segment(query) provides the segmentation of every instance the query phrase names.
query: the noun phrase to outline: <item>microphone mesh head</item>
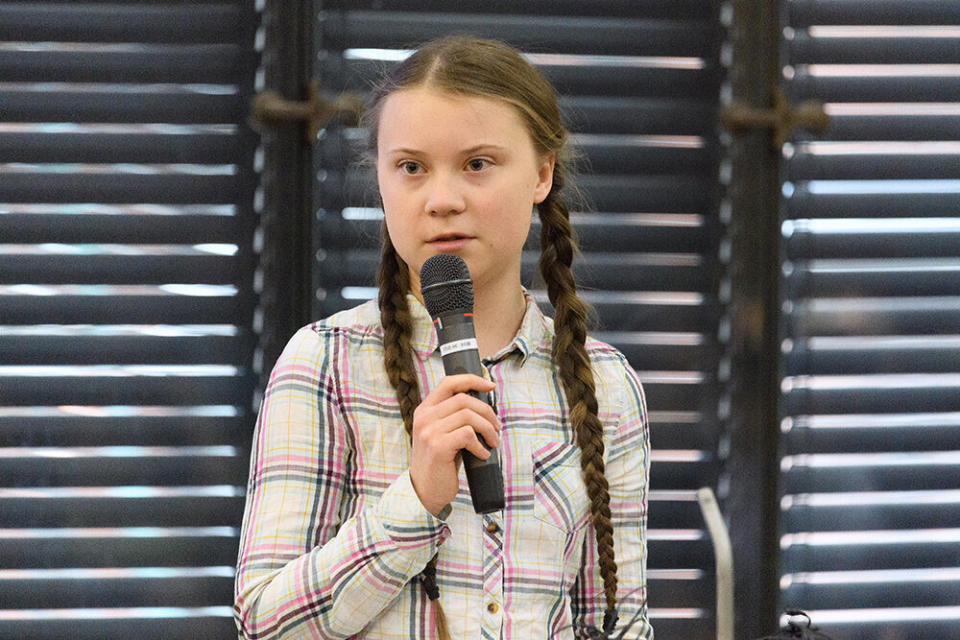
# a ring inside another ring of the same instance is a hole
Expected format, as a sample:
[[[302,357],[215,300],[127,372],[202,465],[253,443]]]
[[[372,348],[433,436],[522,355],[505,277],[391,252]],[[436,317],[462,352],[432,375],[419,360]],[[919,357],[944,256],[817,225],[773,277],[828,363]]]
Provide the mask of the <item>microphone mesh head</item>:
[[[474,303],[472,283],[469,271],[464,261],[459,256],[450,254],[438,254],[428,259],[422,266],[420,274],[421,291],[426,308],[431,316],[435,318],[440,314],[452,311],[472,312]]]

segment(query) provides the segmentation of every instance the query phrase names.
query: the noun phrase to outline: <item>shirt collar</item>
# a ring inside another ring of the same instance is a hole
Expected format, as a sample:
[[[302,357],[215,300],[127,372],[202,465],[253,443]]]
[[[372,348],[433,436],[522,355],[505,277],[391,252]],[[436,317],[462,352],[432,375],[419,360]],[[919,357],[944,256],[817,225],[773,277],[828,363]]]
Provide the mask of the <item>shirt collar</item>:
[[[499,361],[514,352],[520,353],[520,365],[524,364],[531,353],[543,345],[549,351],[552,340],[552,327],[549,319],[544,316],[536,302],[525,288],[523,291],[526,302],[526,308],[520,328],[512,340],[488,360]],[[436,331],[429,314],[422,303],[413,294],[407,293],[407,300],[413,322],[413,328],[411,338],[411,346],[421,360],[427,360],[438,348],[438,339]]]

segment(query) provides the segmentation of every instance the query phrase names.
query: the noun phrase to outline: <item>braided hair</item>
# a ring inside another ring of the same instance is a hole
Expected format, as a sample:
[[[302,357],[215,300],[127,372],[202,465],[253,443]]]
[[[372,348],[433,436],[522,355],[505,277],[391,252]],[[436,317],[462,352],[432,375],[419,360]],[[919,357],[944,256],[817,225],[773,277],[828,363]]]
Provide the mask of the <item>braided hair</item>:
[[[429,86],[460,95],[496,97],[516,107],[539,154],[555,156],[552,189],[537,207],[541,224],[541,252],[539,270],[555,312],[552,360],[566,395],[570,421],[581,455],[582,475],[589,499],[606,604],[603,626],[609,633],[616,621],[617,566],[615,562],[608,485],[604,472],[603,426],[599,418],[595,384],[585,344],[588,307],[577,295],[571,264],[578,248],[566,205],[559,194],[564,187],[567,165],[566,130],[562,124],[555,92],[547,80],[513,48],[501,42],[453,35],[430,42],[394,68],[371,97],[370,106],[361,121],[369,133],[369,150],[376,153],[378,121],[383,102],[393,91],[418,86]],[[380,265],[377,278],[379,306],[384,333],[384,365],[397,397],[406,431],[412,435],[413,412],[421,400],[411,346],[412,321],[406,297],[410,284],[409,269],[392,244],[384,224]],[[449,639],[443,612],[439,605],[435,554],[422,573],[423,588],[434,604],[434,616],[441,640]]]

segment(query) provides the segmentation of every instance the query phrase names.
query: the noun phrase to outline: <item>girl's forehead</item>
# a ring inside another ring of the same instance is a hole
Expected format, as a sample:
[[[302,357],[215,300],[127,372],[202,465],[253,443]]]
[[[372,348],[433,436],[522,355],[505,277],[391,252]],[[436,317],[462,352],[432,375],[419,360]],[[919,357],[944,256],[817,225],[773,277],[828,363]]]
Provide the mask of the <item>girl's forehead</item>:
[[[498,132],[513,136],[519,131],[525,131],[525,124],[514,106],[501,98],[487,96],[459,94],[430,87],[416,87],[395,91],[386,98],[382,106],[379,123],[381,137],[384,133],[417,133],[417,126],[462,133],[472,129],[483,129],[489,133]]]

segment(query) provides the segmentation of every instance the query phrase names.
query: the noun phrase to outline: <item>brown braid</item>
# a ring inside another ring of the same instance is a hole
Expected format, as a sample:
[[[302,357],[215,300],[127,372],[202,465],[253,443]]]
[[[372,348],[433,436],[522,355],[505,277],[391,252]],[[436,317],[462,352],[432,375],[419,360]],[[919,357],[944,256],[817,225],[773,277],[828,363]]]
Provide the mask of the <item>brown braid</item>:
[[[381,258],[377,279],[379,290],[378,302],[381,315],[381,323],[384,329],[384,364],[390,383],[394,387],[406,432],[412,436],[413,418],[414,411],[421,401],[420,391],[413,360],[413,350],[411,345],[412,321],[406,296],[410,286],[408,266],[397,253],[383,224]],[[439,554],[435,554],[428,563],[421,574],[424,589],[433,603],[434,618],[439,640],[450,640],[445,617],[439,602],[439,591],[436,581],[436,566]]]
[[[576,249],[576,243],[566,204],[556,195],[563,187],[563,175],[558,163],[554,170],[553,187],[547,197],[538,207],[541,224],[541,254],[539,262],[540,273],[547,287],[549,298],[555,309],[555,334],[552,355],[566,393],[570,419],[581,453],[581,466],[590,504],[607,607],[604,628],[609,624],[616,606],[617,574],[613,544],[613,533],[607,481],[604,474],[603,426],[599,418],[594,379],[585,346],[588,306],[578,298],[571,266]]]

